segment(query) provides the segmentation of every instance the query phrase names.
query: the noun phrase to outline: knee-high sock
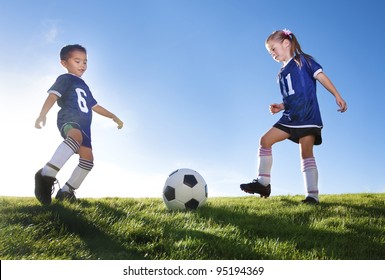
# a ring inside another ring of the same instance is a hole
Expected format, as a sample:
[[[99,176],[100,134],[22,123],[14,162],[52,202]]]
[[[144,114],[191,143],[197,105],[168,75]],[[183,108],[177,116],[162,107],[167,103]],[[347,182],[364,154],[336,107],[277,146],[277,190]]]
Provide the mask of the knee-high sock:
[[[272,149],[270,148],[265,148],[259,147],[259,152],[258,177],[257,179],[261,184],[266,186],[270,184],[271,178],[270,180],[270,176],[272,165]]]
[[[69,137],[67,137],[58,147],[54,154],[48,163],[43,167],[42,174],[43,176],[56,177],[56,176],[59,171],[73,154],[77,153],[80,147],[80,144],[76,142],[73,138]]]
[[[318,171],[315,159],[313,156],[312,158],[310,158],[302,159],[302,169],[307,196],[310,197],[315,198],[317,201],[319,192],[318,187]]]
[[[78,189],[86,177],[93,167],[94,166],[93,162],[85,159],[79,158],[79,163],[74,170],[71,176],[63,188],[63,191],[68,191]]]

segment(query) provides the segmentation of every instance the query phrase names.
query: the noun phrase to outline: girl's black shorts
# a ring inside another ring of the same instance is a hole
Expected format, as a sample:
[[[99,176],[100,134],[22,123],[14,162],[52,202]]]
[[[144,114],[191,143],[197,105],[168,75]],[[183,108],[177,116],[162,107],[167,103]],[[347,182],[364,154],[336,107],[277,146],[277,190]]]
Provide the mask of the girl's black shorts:
[[[305,136],[312,135],[316,136],[315,137],[315,141],[314,145],[319,145],[322,143],[321,128],[314,127],[302,128],[297,128],[287,127],[278,123],[276,123],[273,127],[277,128],[291,135],[288,139],[296,143],[299,143],[299,139]]]

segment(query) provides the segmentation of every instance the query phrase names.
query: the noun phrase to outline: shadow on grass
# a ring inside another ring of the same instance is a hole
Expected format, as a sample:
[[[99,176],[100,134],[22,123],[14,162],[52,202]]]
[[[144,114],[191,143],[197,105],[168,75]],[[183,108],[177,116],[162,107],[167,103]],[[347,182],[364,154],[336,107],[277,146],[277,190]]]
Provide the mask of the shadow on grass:
[[[68,232],[77,235],[86,245],[92,256],[92,259],[122,259],[126,258],[131,259],[144,259],[142,253],[123,245],[116,236],[102,230],[101,229],[102,227],[97,226],[97,221],[91,221],[81,210],[74,210],[71,208],[67,208],[64,204],[59,203],[52,205],[53,211],[56,211],[62,224],[66,226]],[[110,213],[110,217],[117,219],[124,214],[110,207],[104,203],[100,203],[98,206],[103,208],[103,213]],[[85,207],[90,204],[85,201],[80,201],[81,207]]]
[[[333,221],[334,215],[330,222],[322,215],[329,212],[331,208],[344,207],[352,211],[357,218],[366,217],[381,218],[385,217],[385,207],[372,205],[364,207],[347,203],[322,203],[318,205],[302,205],[292,199],[281,198],[278,207],[301,208],[296,212],[289,215],[261,214],[244,211],[235,211],[228,207],[221,207],[207,206],[197,213],[203,218],[225,224],[231,224],[239,229],[254,242],[266,240],[275,240],[279,242],[285,242],[294,243],[299,252],[307,252],[310,259],[383,259],[385,255],[385,247],[384,240],[385,228],[377,225],[363,224],[355,225],[352,221],[353,217],[345,224],[343,217]],[[232,258],[241,259],[245,258],[258,259],[281,259],[281,255],[274,255],[273,251],[268,254],[259,254],[247,248],[242,248],[241,252],[245,252],[245,256],[234,254]],[[315,219],[324,220],[328,223],[324,228],[313,223]],[[219,242],[226,242],[225,239]]]
[[[144,259],[144,254],[129,247],[125,246],[114,236],[104,231],[97,225],[98,221],[92,222],[83,210],[91,205],[88,202],[80,200],[69,207],[65,204],[58,202],[54,202],[48,206],[35,205],[25,206],[14,205],[1,210],[5,217],[12,217],[2,222],[9,225],[18,225],[26,228],[31,227],[35,227],[34,239],[39,242],[54,238],[52,235],[57,234],[57,238],[64,236],[76,237],[82,241],[82,246],[81,250],[86,250],[86,259]],[[14,246],[12,254],[17,255],[24,259],[35,253],[33,248],[26,248],[27,244],[18,244],[21,246]],[[123,214],[101,202],[102,211],[111,213],[111,216],[117,218]],[[62,258],[61,252],[57,252],[58,248],[52,247],[46,250],[45,255],[49,255],[53,259]],[[71,259],[78,259],[83,257],[81,255],[70,256]],[[25,255],[20,255],[25,251]]]

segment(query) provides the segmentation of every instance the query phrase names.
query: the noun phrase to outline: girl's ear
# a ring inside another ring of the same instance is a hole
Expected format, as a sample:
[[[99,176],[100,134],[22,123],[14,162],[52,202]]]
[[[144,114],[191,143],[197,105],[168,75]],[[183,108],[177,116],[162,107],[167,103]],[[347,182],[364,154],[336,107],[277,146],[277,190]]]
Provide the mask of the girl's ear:
[[[290,40],[286,39],[284,39],[284,41],[282,43],[285,48],[287,48],[291,46],[291,44]]]

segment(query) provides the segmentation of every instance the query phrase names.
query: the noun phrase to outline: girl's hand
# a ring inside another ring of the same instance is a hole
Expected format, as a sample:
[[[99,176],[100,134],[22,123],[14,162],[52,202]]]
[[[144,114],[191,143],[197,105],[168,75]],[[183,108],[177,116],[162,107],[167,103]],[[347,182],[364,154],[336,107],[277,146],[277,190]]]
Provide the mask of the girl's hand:
[[[340,109],[337,109],[339,110],[337,111],[342,113],[346,111],[347,109],[347,103],[340,97],[336,97],[336,102]]]
[[[275,114],[285,109],[284,106],[284,104],[282,103],[278,104],[274,103],[275,104],[271,104],[269,108],[269,110],[271,114]]]
[[[114,115],[113,120],[114,122],[118,124],[117,128],[120,129],[122,128],[124,123],[117,117],[115,116]]]

